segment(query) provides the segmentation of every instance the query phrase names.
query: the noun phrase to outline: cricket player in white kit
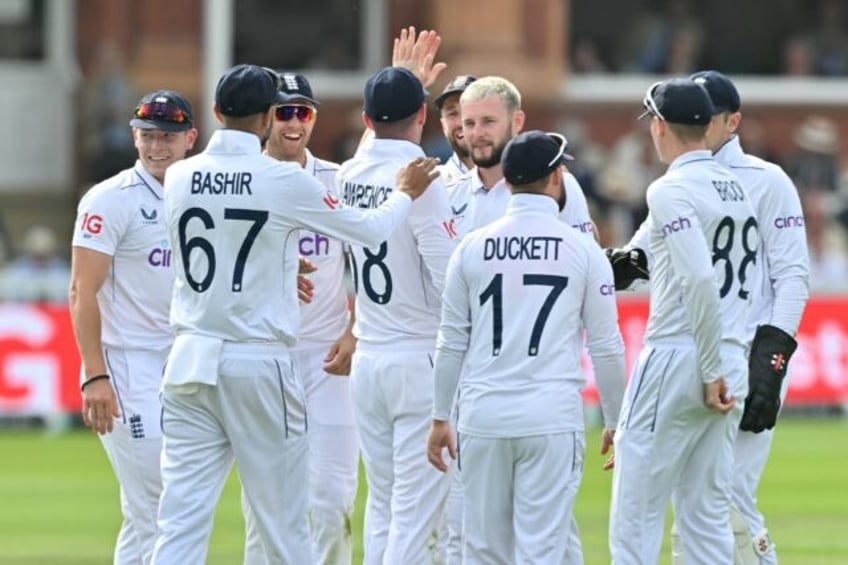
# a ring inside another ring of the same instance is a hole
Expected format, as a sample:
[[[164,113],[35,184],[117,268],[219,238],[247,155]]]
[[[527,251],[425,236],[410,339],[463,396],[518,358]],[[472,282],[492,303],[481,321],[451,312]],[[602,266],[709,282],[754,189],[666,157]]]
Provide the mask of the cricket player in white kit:
[[[582,563],[582,555],[570,555],[569,525],[584,463],[584,420],[580,390],[586,385],[580,362],[584,324],[601,395],[605,424],[602,453],[611,446],[624,390],[624,346],[618,326],[611,267],[596,243],[556,219],[565,202],[561,168],[566,142],[561,136],[534,131],[519,135],[507,144],[503,154],[504,175],[513,193],[504,217],[468,235],[451,258],[444,297],[435,368],[436,374],[433,417],[427,457],[439,470],[447,470],[442,449],[459,458],[464,489],[464,533],[463,564]],[[449,421],[459,383],[458,450],[455,445]]]
[[[306,401],[300,377],[294,372],[291,349],[300,330],[297,286],[299,229],[305,228],[370,246],[388,237],[407,215],[412,202],[434,178],[435,160],[417,160],[399,173],[398,188],[378,210],[366,212],[346,207],[322,184],[296,164],[280,162],[261,153],[261,141],[269,135],[275,105],[284,102],[275,72],[251,65],[239,65],[228,70],[219,81],[215,95],[215,114],[225,127],[214,134],[204,152],[173,167],[166,178],[165,203],[176,271],[171,320],[176,335],[163,380],[163,488],[158,517],[159,532],[152,564],[205,563],[215,506],[234,459],[255,518],[268,563],[313,563],[307,521],[308,473]]]
[[[746,331],[751,352],[749,362],[749,393],[736,442],[732,493],[734,518],[735,562],[741,565],[772,565],[777,563],[775,548],[768,533],[763,516],[756,506],[756,491],[767,460],[773,436],[772,427],[787,390],[786,366],[796,346],[794,339],[809,295],[809,262],[803,213],[797,190],[788,176],[779,166],[744,153],[736,134],[741,118],[741,100],[735,85],[724,75],[716,71],[703,71],[689,77],[706,88],[717,111],[707,142],[718,162],[737,174],[757,214],[762,241],[757,266],[763,271],[762,286],[751,289],[752,308]],[[758,383],[765,389],[761,393],[767,396],[767,408],[762,408],[751,398],[758,393]],[[776,354],[782,358],[782,367],[771,362]],[[760,415],[769,419],[765,425],[757,426]],[[672,555],[682,564],[683,558]],[[771,340],[777,340],[776,350]]]
[[[162,181],[167,168],[184,157],[197,138],[189,102],[178,92],[163,89],[142,97],[130,122],[139,159],[133,167],[89,189],[79,204],[72,250],[72,276],[69,305],[82,363],[83,420],[98,433],[120,486],[120,496],[123,519],[114,554],[114,564],[149,564],[156,536],[156,515],[161,487],[160,458],[162,442],[159,393],[165,361],[173,339],[168,320],[173,281],[172,256],[164,214]]]
[[[445,87],[440,95],[435,99],[434,103],[439,113],[443,134],[453,151],[451,157],[439,167],[440,177],[445,186],[454,184],[461,178],[467,175],[473,166],[469,148],[464,136],[462,124],[460,104],[460,96],[466,87],[478,79],[472,75],[460,75],[453,78]]]
[[[752,292],[760,282],[756,262],[759,238],[756,216],[738,178],[713,160],[705,136],[715,109],[704,87],[687,79],[673,79],[652,85],[644,99],[645,115],[651,115],[651,134],[660,159],[670,166],[665,175],[651,184],[647,192],[650,253],[652,257],[651,308],[643,351],[632,373],[618,425],[610,524],[610,547],[614,564],[649,564],[658,562],[666,506],[671,499],[688,563],[733,563],[733,537],[729,522],[734,442],[747,389],[746,328]]]
[[[460,99],[464,138],[469,147],[475,167],[466,175],[457,179],[455,183],[447,186],[456,228],[459,237],[502,217],[511,195],[503,178],[501,156],[506,144],[524,128],[525,114],[521,109],[521,95],[512,83],[501,77],[491,76],[481,78],[465,87]],[[560,214],[560,220],[584,233],[594,236],[593,227],[585,197],[575,177],[566,170],[563,175],[563,179],[567,204]]]
[[[450,200],[457,237],[460,241],[469,233],[503,217],[508,207],[510,192],[504,180],[501,159],[506,144],[523,129],[525,118],[518,89],[509,81],[501,77],[489,76],[467,84],[460,98],[464,142],[468,144],[474,168],[447,188]],[[566,204],[559,217],[562,222],[575,228],[590,238],[594,235],[585,197],[575,177],[565,170],[562,176],[564,185]],[[454,468],[447,512],[448,539],[447,552],[449,565],[460,563],[462,519],[462,484],[458,470]],[[573,528],[574,554],[580,551],[580,541],[575,522]]]
[[[353,246],[352,253],[356,287],[356,319],[354,330],[358,343],[351,370],[351,389],[368,486],[364,531],[364,564],[424,564],[439,559],[438,529],[448,486],[447,478],[428,465],[420,450],[426,441],[432,402],[432,364],[446,264],[455,246],[447,195],[438,181],[413,206],[406,222],[385,242],[365,247]],[[355,208],[374,208],[395,192],[394,175],[400,164],[424,154],[419,144],[426,116],[426,93],[418,77],[403,67],[386,67],[371,77],[365,87],[364,120],[375,136],[364,142],[353,158],[342,165],[338,177],[344,203]]]
[[[298,253],[318,267],[310,276],[316,286],[311,301],[300,305],[302,321],[298,341],[293,353],[294,364],[303,381],[309,417],[309,523],[313,541],[315,562],[326,565],[351,564],[352,550],[350,519],[356,495],[359,453],[349,388],[350,360],[356,344],[351,330],[353,318],[348,316],[348,298],[344,283],[345,256],[342,242],[317,232],[301,230],[298,241]],[[275,109],[273,125],[264,152],[275,159],[297,163],[337,198],[336,179],[338,164],[316,158],[307,147],[316,121],[318,103],[307,78],[302,74],[280,73],[280,91],[287,101]],[[264,565],[265,559],[254,517],[243,491],[246,528],[245,565]]]
[[[788,379],[783,377],[780,366],[772,366],[772,354],[782,354],[784,374],[794,345],[794,339],[808,296],[809,263],[803,214],[797,191],[789,177],[778,166],[743,152],[736,132],[741,120],[741,99],[733,82],[719,71],[701,71],[689,77],[706,88],[717,112],[707,140],[716,160],[736,174],[740,178],[756,212],[761,238],[761,249],[756,264],[763,272],[762,285],[751,290],[752,307],[747,329],[750,350],[759,326],[772,326],[765,331],[782,332],[787,346],[779,351],[760,352],[760,363],[765,365],[768,390],[772,395],[769,414],[774,419],[787,390]],[[775,545],[768,534],[763,517],[756,505],[756,491],[767,460],[773,435],[771,428],[757,433],[747,429],[744,415],[736,441],[733,478],[731,523],[734,533],[734,563],[741,565],[777,563]],[[642,228],[624,250],[628,258],[634,249],[639,253],[648,246],[647,230]],[[675,563],[682,563],[685,557],[676,528],[672,532],[672,557]],[[757,360],[749,355],[749,373],[758,374]],[[746,401],[745,414],[761,413]],[[755,376],[749,376],[749,382],[753,383]]]

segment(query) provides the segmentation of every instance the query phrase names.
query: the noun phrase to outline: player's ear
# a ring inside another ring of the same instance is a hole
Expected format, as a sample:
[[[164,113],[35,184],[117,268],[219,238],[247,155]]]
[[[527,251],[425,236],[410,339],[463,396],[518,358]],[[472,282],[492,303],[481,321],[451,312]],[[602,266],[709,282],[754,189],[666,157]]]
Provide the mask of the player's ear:
[[[192,128],[187,131],[186,140],[186,149],[191,150],[196,142],[198,135],[198,131],[196,128]]]
[[[216,102],[213,105],[213,112],[216,119],[219,123],[219,124],[223,126],[224,124],[224,118]]]
[[[373,122],[367,115],[363,110],[362,115],[362,121],[366,128],[373,130],[374,128]]]
[[[523,129],[526,120],[526,116],[523,110],[519,109],[514,112],[512,123],[513,129],[513,133],[516,134],[520,133]]]
[[[418,110],[417,120],[418,124],[423,126],[426,122],[427,116],[427,107],[425,102]]]

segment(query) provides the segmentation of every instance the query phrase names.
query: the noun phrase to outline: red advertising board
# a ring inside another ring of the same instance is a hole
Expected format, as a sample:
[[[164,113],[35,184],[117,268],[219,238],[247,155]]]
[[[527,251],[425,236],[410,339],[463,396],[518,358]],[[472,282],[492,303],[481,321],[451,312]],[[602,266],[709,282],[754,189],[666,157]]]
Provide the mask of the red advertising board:
[[[786,403],[791,404],[823,405],[848,404],[848,297],[836,296],[813,297],[807,305],[797,337],[799,346],[791,361],[789,370],[790,386]],[[620,297],[618,302],[620,326],[625,343],[628,375],[639,354],[649,311],[647,296]],[[597,395],[589,359],[584,351],[583,363],[588,375],[589,384],[584,392],[588,401],[597,401]]]
[[[18,304],[0,304],[0,415],[11,416],[47,415],[62,412],[78,412],[81,407],[79,388],[79,361],[67,307]],[[787,404],[848,404],[848,297],[833,297],[824,296],[810,299],[798,335],[799,347],[790,364],[790,388]],[[639,296],[619,299],[620,323],[626,346],[628,372],[639,354],[648,314],[647,297]],[[587,356],[583,361],[589,375],[589,385],[584,393],[589,401],[594,401],[597,394],[591,372],[591,366]]]
[[[0,415],[44,415],[62,412],[77,412],[82,408],[79,390],[79,371],[80,363],[67,307],[62,305],[48,306],[21,304],[0,304]]]

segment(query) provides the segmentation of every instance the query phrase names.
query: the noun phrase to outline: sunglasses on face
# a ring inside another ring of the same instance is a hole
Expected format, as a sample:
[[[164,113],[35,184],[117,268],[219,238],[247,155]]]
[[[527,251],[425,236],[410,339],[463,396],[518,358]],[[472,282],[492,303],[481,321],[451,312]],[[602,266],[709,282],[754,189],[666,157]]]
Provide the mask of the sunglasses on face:
[[[316,111],[314,108],[307,106],[284,105],[275,107],[275,116],[278,121],[288,121],[295,117],[302,123],[307,123],[311,121],[315,118]]]
[[[160,121],[175,123],[184,123],[190,121],[185,111],[175,106],[165,102],[149,102],[140,104],[136,109],[134,115],[137,119]]]

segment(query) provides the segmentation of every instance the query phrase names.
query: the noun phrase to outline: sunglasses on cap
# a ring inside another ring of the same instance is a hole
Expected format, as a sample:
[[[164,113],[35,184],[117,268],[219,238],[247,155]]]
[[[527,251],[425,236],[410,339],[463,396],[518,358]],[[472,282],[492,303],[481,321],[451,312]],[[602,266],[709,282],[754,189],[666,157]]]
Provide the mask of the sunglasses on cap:
[[[134,116],[138,119],[182,124],[191,121],[184,110],[166,102],[147,102],[141,104],[135,109]]]
[[[309,106],[295,105],[283,105],[275,107],[275,116],[278,121],[288,121],[295,117],[302,123],[308,123],[314,119],[317,112],[315,109]]]
[[[561,134],[552,132],[548,132],[547,135],[552,138],[557,140],[559,143],[559,148],[557,153],[555,157],[548,162],[547,167],[551,167],[555,164],[562,161],[563,157],[568,160],[573,160],[572,156],[565,153],[567,145],[567,141],[565,137]]]
[[[654,115],[661,120],[665,121],[664,117],[660,111],[653,97],[653,93],[662,82],[655,82],[648,90],[643,100],[643,107],[645,108],[645,112],[639,116],[638,120],[643,118],[650,114]]]

